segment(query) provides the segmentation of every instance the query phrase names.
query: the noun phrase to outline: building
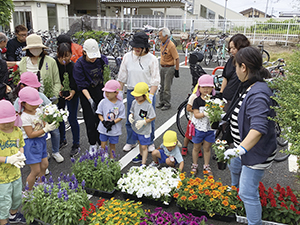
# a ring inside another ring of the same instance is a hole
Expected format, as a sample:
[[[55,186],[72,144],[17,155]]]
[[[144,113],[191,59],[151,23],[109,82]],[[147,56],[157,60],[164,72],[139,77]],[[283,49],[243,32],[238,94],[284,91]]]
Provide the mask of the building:
[[[240,12],[240,15],[241,13],[244,17],[253,18],[270,18],[273,17],[267,14],[265,17],[265,12],[263,12],[255,8],[251,8],[253,7],[249,8]]]

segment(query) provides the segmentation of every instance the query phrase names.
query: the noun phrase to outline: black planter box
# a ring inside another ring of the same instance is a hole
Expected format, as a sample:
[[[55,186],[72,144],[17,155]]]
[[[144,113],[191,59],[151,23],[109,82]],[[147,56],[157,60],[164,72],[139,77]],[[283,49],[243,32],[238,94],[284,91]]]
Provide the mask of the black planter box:
[[[143,196],[142,198],[138,198],[137,196],[122,192],[124,199],[128,199],[133,200],[137,202],[140,201],[144,203],[153,205],[159,207],[168,208],[171,204],[173,199],[172,197],[168,205],[164,204],[163,201],[159,200],[156,200],[149,198]]]
[[[85,189],[87,193],[92,195],[94,196],[106,198],[112,198],[114,195],[116,191],[116,189],[112,190],[114,191],[108,192],[99,190],[91,188],[86,187]]]
[[[206,216],[208,218],[217,220],[227,222],[231,222],[236,220],[236,218],[234,214],[231,214],[227,216],[223,216],[218,213],[215,213],[215,215],[211,217],[207,212],[208,211],[197,209],[193,209],[187,208],[187,210],[183,207],[182,207],[177,204],[176,205],[179,209],[180,212],[186,214],[191,213],[195,216],[201,217],[202,216]]]

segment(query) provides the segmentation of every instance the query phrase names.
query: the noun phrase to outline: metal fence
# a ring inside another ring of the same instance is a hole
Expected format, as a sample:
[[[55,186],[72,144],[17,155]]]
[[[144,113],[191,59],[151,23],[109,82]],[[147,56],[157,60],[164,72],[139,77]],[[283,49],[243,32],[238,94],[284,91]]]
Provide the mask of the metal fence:
[[[210,34],[213,37],[222,32],[229,33],[230,36],[237,33],[241,33],[247,36],[253,44],[258,42],[264,38],[266,38],[265,42],[277,42],[286,45],[299,43],[300,33],[300,23],[284,22],[268,23],[246,18],[245,20],[230,20],[232,21],[220,20],[194,19],[187,19],[185,23],[181,16],[168,16],[165,18],[152,15],[148,16],[141,16],[137,16],[120,18],[116,17],[90,17],[89,20],[84,22],[89,25],[91,29],[96,30],[110,31],[121,30],[125,30],[128,32],[132,32],[135,30],[142,29],[146,26],[151,26],[157,29],[164,26],[174,30],[173,35],[175,38],[179,38],[180,34],[185,30],[187,32],[198,30],[199,32],[199,38],[207,29]],[[72,29],[73,25],[82,23],[81,17],[66,17],[61,19],[61,27],[65,27],[65,29]]]

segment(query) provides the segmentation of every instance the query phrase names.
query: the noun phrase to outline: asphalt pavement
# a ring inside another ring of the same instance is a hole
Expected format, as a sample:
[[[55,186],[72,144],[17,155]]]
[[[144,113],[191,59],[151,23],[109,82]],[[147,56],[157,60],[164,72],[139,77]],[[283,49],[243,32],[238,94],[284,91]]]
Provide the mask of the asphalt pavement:
[[[162,142],[162,136],[165,131],[170,129],[177,132],[179,141],[183,144],[183,138],[178,131],[176,124],[176,119],[177,107],[184,101],[191,90],[192,79],[188,66],[184,66],[184,54],[180,53],[180,60],[181,64],[180,69],[180,78],[174,78],[172,88],[172,96],[171,101],[172,107],[166,111],[161,111],[160,109],[156,109],[157,116],[155,122],[155,127],[156,131],[155,136],[155,146],[158,147]],[[274,163],[270,169],[266,171],[262,181],[266,187],[275,187],[277,183],[283,186],[289,185],[292,189],[299,189],[295,174],[289,172],[288,167],[288,160],[278,163]],[[49,162],[49,169],[55,178],[62,172],[71,174],[71,167],[70,152],[72,144],[72,135],[69,128],[66,133],[68,145],[60,151],[65,159],[63,163],[58,163],[52,158]],[[126,173],[130,167],[136,165],[130,161],[134,156],[138,154],[138,148],[134,149],[130,152],[125,152],[122,150],[126,140],[125,120],[122,121],[123,127],[122,132],[124,133],[119,137],[119,142],[116,146],[116,154],[122,165],[122,173]],[[215,162],[212,158],[210,163],[212,171],[216,180],[220,178],[223,183],[230,185],[230,173],[228,168],[224,170],[218,170],[216,160]],[[80,126],[80,145],[83,153],[87,148],[88,150],[89,145],[86,133],[86,129],[83,120],[79,120]],[[184,172],[189,173],[192,160],[192,144],[189,144],[187,156],[184,156]],[[25,187],[25,182],[30,170],[29,166],[26,165],[22,170],[22,179]],[[170,212],[174,212],[179,211],[174,202],[172,202],[170,206],[164,210]],[[218,225],[229,223],[210,219],[206,223]],[[207,73],[211,73],[212,71],[217,65],[213,63],[209,68],[203,65],[204,69]],[[156,206],[146,204],[142,204],[144,208],[154,210]],[[47,140],[47,151],[51,153],[51,141]],[[147,164],[150,164],[152,160],[151,154],[148,154]],[[203,166],[203,157],[198,160],[200,168]],[[123,198],[121,193],[117,192],[115,195],[116,198]],[[99,197],[91,197],[91,201],[95,203]],[[203,177],[201,170],[197,173],[199,177]],[[229,224],[239,224],[234,221]]]

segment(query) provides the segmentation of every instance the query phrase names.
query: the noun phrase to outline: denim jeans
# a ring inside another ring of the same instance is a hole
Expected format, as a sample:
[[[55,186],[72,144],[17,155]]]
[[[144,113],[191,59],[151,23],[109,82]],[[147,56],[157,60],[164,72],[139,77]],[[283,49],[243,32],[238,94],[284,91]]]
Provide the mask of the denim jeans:
[[[129,123],[128,117],[130,113],[130,109],[133,101],[135,100],[134,96],[131,95],[131,92],[134,90],[127,90],[127,117],[126,124],[127,136],[126,143],[129,144],[135,144],[136,142],[136,141],[132,139],[132,131],[133,133],[131,126],[130,121]],[[150,145],[154,143],[154,138],[155,138],[154,134],[155,130],[155,121],[154,119],[151,123],[151,130],[152,128],[151,137],[151,141]],[[155,111],[156,98],[156,94],[154,94],[152,102],[154,109]]]
[[[231,176],[231,186],[235,186],[235,187],[239,188],[239,181],[242,168],[241,161],[242,160],[238,157],[234,157],[236,158],[231,158],[230,163],[228,166],[230,170]]]
[[[244,165],[241,165],[241,161],[239,157],[238,157],[230,161],[235,163],[234,167],[230,162],[230,168],[231,172],[234,176],[238,176],[231,180],[239,180],[239,195],[243,202],[246,210],[246,214],[248,221],[248,225],[262,225],[262,219],[261,221],[262,214],[261,203],[260,201],[258,187],[261,180],[264,174],[264,170],[260,170],[252,169]],[[240,168],[237,166],[240,165]],[[240,163],[239,165],[238,160]]]
[[[52,134],[51,135],[52,151],[52,153],[56,153],[59,152],[60,140],[60,133],[58,128],[48,133]]]
[[[68,120],[70,124],[73,138],[73,144],[79,144],[80,132],[79,125],[77,119],[77,115],[79,102],[79,98],[75,96],[74,98],[73,98],[69,101],[67,101],[61,98],[59,100],[58,107],[59,109],[63,108],[64,110],[66,103],[69,114]],[[60,141],[64,141],[66,139],[65,136],[65,125],[64,121],[62,122],[61,122],[59,127],[60,135]]]

